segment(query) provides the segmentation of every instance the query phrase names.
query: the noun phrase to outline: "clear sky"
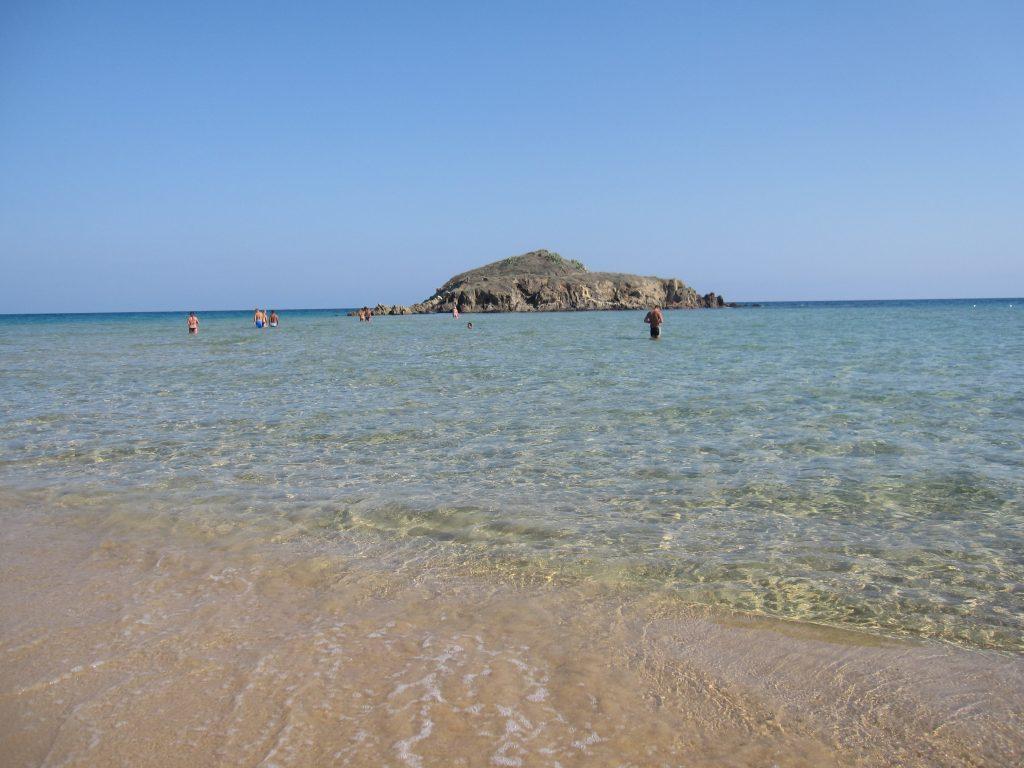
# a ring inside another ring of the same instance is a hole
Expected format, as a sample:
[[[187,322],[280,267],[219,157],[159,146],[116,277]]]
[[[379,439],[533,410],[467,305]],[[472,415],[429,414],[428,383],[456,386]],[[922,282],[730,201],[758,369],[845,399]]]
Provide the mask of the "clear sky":
[[[600,269],[672,276],[738,300],[1024,295],[1024,2],[1008,2],[426,2],[64,2],[1,0],[0,10],[0,312],[347,306],[420,300],[458,270],[543,247]]]

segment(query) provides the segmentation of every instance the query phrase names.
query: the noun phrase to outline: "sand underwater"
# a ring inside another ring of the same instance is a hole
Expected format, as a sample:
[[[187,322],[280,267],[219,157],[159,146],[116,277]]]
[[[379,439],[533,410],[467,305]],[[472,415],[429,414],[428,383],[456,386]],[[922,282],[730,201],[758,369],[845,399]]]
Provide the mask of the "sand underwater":
[[[284,314],[282,328],[257,334],[236,314],[206,317],[198,340],[184,337],[184,317],[160,315],[27,318],[0,342],[0,751],[4,766],[1011,766],[1024,761],[1024,471],[1024,337],[1020,313],[997,303],[917,302],[669,313],[663,340],[649,343],[637,313],[476,317],[473,333],[443,317],[380,318],[368,327],[330,312]]]

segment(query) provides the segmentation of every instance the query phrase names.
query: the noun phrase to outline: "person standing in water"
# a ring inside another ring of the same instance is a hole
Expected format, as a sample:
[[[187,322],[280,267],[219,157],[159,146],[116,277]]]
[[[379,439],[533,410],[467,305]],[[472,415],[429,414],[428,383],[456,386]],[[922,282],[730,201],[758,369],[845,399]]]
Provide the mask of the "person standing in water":
[[[261,329],[263,328],[266,322],[266,317],[264,312],[258,308],[254,310],[254,314],[253,321],[256,328]]]
[[[655,306],[647,313],[644,322],[650,325],[650,335],[651,339],[656,339],[660,338],[660,328],[664,321],[663,315],[660,307]]]
[[[279,317],[275,310],[271,310],[269,317],[269,324],[271,328],[276,328],[279,324]]]
[[[194,311],[189,313],[187,321],[188,333],[191,335],[197,335],[199,331],[199,319]]]
[[[457,320],[457,318],[458,320],[460,315],[458,307],[458,303],[457,302],[453,304],[452,312],[453,316],[453,318]]]

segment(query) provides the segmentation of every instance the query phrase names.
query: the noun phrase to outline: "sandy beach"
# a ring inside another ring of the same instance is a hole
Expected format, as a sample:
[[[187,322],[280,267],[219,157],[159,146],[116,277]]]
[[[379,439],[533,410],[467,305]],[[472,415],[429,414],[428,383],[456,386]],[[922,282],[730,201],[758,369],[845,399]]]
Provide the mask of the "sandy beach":
[[[0,768],[1022,768],[1024,756],[1024,3],[570,2],[50,3],[0,2]]]
[[[443,579],[415,562],[390,562],[327,552],[299,534],[257,544],[249,535],[138,523],[63,509],[64,524],[40,525],[36,513],[7,518],[0,548],[0,740],[8,766],[297,766],[330,765],[377,766],[1009,766],[1024,756],[1024,669],[1018,657],[880,639],[858,633],[686,607],[666,593],[638,595],[622,589],[517,584],[501,575],[453,571]]]

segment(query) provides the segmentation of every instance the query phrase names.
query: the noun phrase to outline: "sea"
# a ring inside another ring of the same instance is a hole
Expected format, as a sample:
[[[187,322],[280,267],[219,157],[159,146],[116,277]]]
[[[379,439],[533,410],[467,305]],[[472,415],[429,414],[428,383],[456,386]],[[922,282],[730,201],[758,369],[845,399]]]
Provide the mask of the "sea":
[[[342,310],[280,310],[280,328],[256,330],[249,312],[200,312],[200,334],[186,334],[186,312],[4,316],[0,347],[0,711],[0,746],[15,765],[1011,765],[1024,750],[1024,298],[906,301],[787,302],[718,310],[667,311],[661,339],[650,340],[640,311],[380,317],[364,324]]]

